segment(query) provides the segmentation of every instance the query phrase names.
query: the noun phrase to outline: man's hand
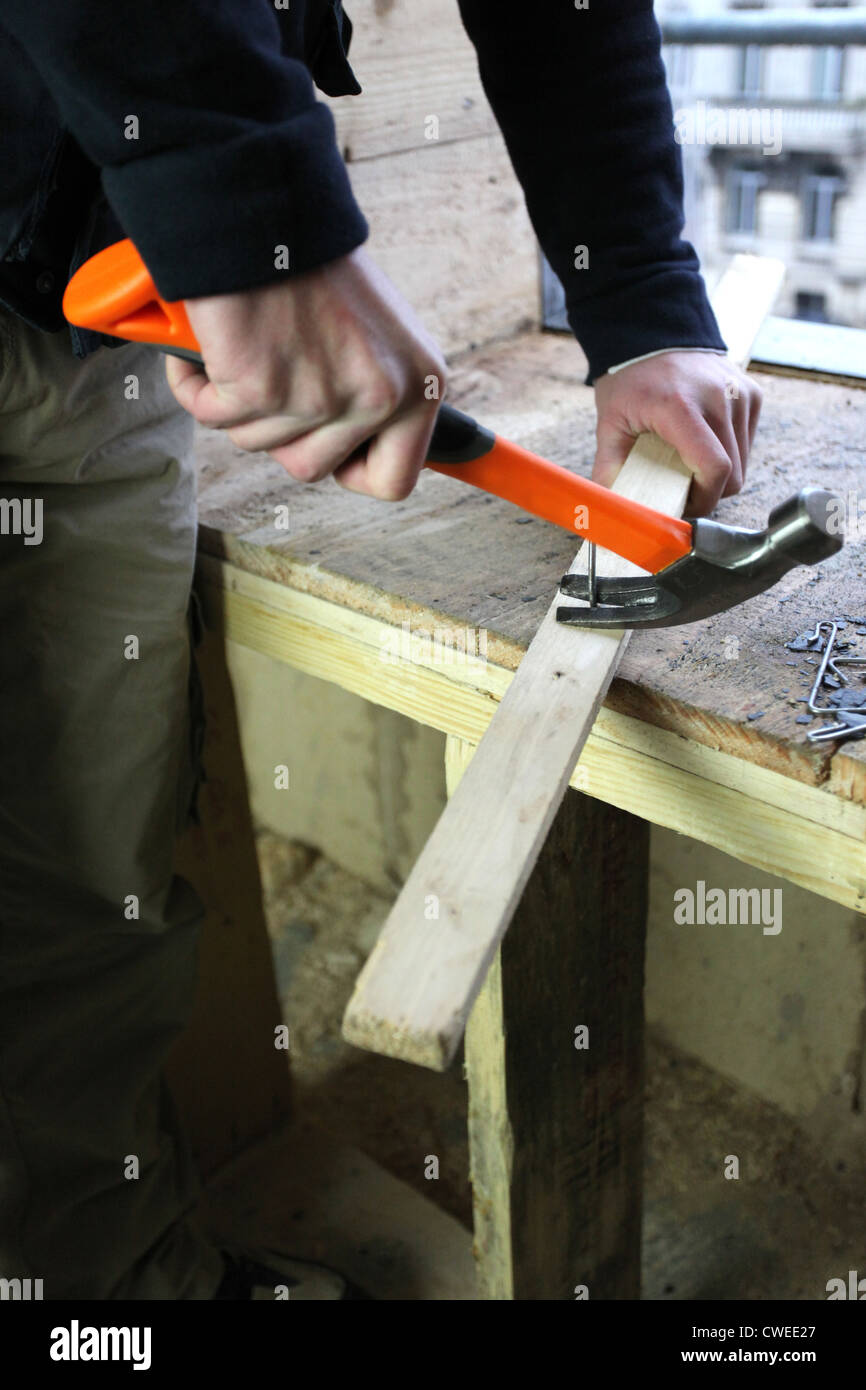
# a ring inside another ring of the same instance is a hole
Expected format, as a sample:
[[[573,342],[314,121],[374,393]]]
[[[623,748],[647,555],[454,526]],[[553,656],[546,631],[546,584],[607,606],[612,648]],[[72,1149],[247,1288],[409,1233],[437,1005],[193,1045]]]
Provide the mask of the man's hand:
[[[226,430],[233,442],[243,450],[267,452],[299,482],[314,482],[331,474],[346,488],[385,500],[398,500],[411,493],[424,462],[446,378],[442,356],[395,288],[361,249],[303,275],[244,292],[186,301],[186,309],[206,367],[176,358],[167,358],[168,382],[178,402],[203,425]]]
[[[694,477],[686,510],[690,516],[709,514],[722,496],[730,496],[742,488],[748,456],[758,422],[762,392],[748,377],[722,355],[672,351],[604,375],[595,382],[597,414],[597,451],[592,478],[610,487],[637,435],[645,431],[654,432],[675,447]]]

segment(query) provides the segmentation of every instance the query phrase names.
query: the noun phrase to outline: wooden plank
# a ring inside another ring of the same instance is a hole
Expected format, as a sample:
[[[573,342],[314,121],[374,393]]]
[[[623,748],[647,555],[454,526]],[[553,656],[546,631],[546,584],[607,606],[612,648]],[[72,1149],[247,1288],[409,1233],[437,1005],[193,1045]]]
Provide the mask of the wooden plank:
[[[354,1044],[441,1070],[449,1064],[459,1043],[468,1013],[515,909],[626,644],[628,633],[566,629],[557,623],[555,599],[495,716],[478,752],[420,856],[358,980],[344,1019],[344,1035]],[[746,363],[755,333],[778,291],[784,272],[782,263],[738,256],[717,289],[714,305],[733,360]],[[676,515],[683,511],[690,478],[674,449],[655,436],[641,435],[617,478],[616,490]],[[637,572],[612,554],[601,553],[599,574]]]
[[[377,1301],[475,1301],[477,1292],[469,1232],[458,1220],[387,1171],[365,1153],[337,1136],[301,1118],[268,1141],[247,1150],[208,1183],[199,1206],[200,1220],[213,1235],[240,1247],[278,1250],[338,1269]]]
[[[588,741],[572,782],[592,796],[604,786],[603,799],[699,841],[711,843],[733,857],[791,881],[861,912],[866,911],[866,839],[836,835],[829,825],[800,819],[798,802],[810,790],[764,769],[756,769],[767,799],[760,803],[744,799],[733,786],[711,785],[699,777],[693,778],[684,768],[675,772],[669,763],[652,766],[652,791],[648,794],[632,783],[635,767],[632,751],[599,741],[598,747]],[[642,725],[652,736],[659,735],[660,742],[672,739],[674,763],[680,750],[690,746],[672,736]],[[736,783],[735,766],[749,766],[721,753],[731,765],[732,782]],[[819,807],[812,803],[812,810],[824,809],[833,798],[828,792]],[[600,758],[604,761],[604,773],[595,781]]]
[[[482,1293],[489,1299],[575,1299],[575,1286],[584,1284],[591,1300],[639,1298],[642,1171],[643,1081],[643,975],[650,825],[572,791],[560,807],[509,930],[495,956],[466,1028],[466,1061],[476,1249]],[[445,758],[449,790],[453,792],[474,750],[462,740],[449,739]]]
[[[842,751],[814,755],[813,760],[789,759],[782,773],[742,756],[605,707],[601,710],[571,778],[571,785],[649,820],[695,838],[859,911],[866,907],[866,810],[858,765]],[[489,662],[475,666],[437,663],[435,649],[406,646],[401,628],[200,555],[198,580],[209,621],[232,641],[261,652],[440,731],[477,744],[514,677],[512,671]]]
[[[422,12],[409,0],[353,0],[347,5],[354,27],[349,58],[363,91],[361,97],[321,98],[331,107],[336,123],[338,140],[347,160],[355,165],[358,161],[492,133],[497,127],[479,80],[475,51],[464,30],[455,0],[426,0]]]
[[[747,255],[736,255],[721,277],[711,296],[714,311],[731,360],[745,369],[750,360],[752,347],[757,334],[778,294],[785,276],[785,264],[775,258]]]

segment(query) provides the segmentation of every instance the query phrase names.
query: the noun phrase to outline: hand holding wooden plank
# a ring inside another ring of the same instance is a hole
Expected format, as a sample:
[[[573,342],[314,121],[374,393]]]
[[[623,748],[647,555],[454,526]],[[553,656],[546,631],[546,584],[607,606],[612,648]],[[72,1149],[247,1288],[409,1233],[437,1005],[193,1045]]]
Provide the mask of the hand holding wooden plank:
[[[414,867],[359,978],[345,1014],[343,1032],[348,1042],[441,1071],[453,1058],[471,1008],[522,893],[629,638],[629,632],[565,628],[556,621],[557,598],[545,616],[475,754]],[[712,303],[732,361],[747,366],[752,343],[778,292],[785,271],[781,261],[737,255],[717,287]],[[639,436],[615,482],[615,491],[675,516],[683,514],[691,477],[674,449],[652,434]],[[621,575],[641,572],[607,551],[598,554],[598,575]],[[571,568],[585,572],[585,546]]]

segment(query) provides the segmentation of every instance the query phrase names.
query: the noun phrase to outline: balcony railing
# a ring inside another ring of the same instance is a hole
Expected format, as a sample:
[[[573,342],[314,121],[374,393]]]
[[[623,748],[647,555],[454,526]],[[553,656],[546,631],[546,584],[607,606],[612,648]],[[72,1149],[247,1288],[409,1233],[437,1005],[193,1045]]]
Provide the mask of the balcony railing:
[[[866,44],[866,17],[861,6],[849,8],[784,9],[749,11],[735,10],[709,15],[670,13],[660,15],[660,25],[664,42],[670,44],[732,45],[747,44],[778,45],[831,45]]]

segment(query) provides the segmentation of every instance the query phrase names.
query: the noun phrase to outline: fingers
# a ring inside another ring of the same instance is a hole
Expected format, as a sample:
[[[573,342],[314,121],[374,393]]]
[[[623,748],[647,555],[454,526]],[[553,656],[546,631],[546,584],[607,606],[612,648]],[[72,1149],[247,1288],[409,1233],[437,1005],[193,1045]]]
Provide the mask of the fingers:
[[[701,358],[671,353],[625,367],[618,373],[601,377],[595,386],[598,409],[597,451],[592,478],[605,485],[612,485],[635,439],[643,431],[651,431],[673,446],[694,475],[687,508],[689,515],[702,515],[711,511],[721,499],[741,490],[760,412],[761,390],[733,364],[715,356]]]
[[[366,423],[345,424],[341,422],[313,431],[287,446],[268,451],[298,482],[315,482],[333,474],[337,482],[348,490],[388,501],[400,500],[410,493],[424,464],[437,411],[428,407],[388,421],[381,429]]]
[[[335,472],[336,481],[346,489],[389,501],[403,500],[411,492],[425,463],[437,412],[429,409],[429,403],[425,403],[426,408],[418,408],[395,420],[372,439],[363,458],[351,460]]]
[[[304,429],[304,422],[288,416],[272,416],[226,431],[233,442],[245,450],[267,452],[298,482],[313,484],[335,473],[338,482],[348,489],[385,500],[400,500],[410,493],[424,464],[438,409],[438,401],[425,401],[420,390],[416,391],[421,403],[407,410],[403,401],[395,411],[396,393],[367,411],[345,412],[343,406],[325,406],[320,413],[326,421],[317,428]]]
[[[749,382],[750,391],[749,402],[749,414],[748,433],[749,453],[753,444],[760,415],[763,396],[762,390],[753,382]]]
[[[699,498],[709,501],[709,509],[713,508],[721,497],[728,497],[740,491],[745,481],[748,461],[757,430],[763,394],[760,388],[743,373],[737,372],[734,384],[736,388],[732,395],[726,390],[724,404],[716,408],[704,407],[704,417],[728,455],[731,467],[729,475],[716,496],[716,486],[720,477],[700,476],[690,495],[689,514],[705,514],[692,510],[699,505]]]
[[[731,495],[735,492],[740,490],[745,480],[746,468],[750,447],[749,419],[750,415],[748,398],[743,395],[731,401],[730,423],[735,439],[740,465],[736,487],[729,487],[722,495]]]
[[[730,419],[736,437],[741,466],[741,485],[745,480],[746,468],[756,432],[761,407],[762,395],[760,388],[743,373],[737,371],[730,384],[734,391],[727,390]]]
[[[345,461],[364,449],[371,436],[370,425],[358,421],[339,420],[300,435],[294,439],[264,450],[298,483],[314,483],[322,480],[338,469]],[[230,431],[230,436],[236,443],[235,433]]]
[[[263,413],[263,402],[255,392],[249,391],[245,401],[236,387],[222,385],[209,376],[204,366],[186,359],[166,356],[166,375],[169,386],[179,404],[202,425],[209,428],[225,428],[230,425],[238,426],[247,421],[258,419]]]
[[[168,385],[181,407],[194,416],[196,415],[196,400],[203,387],[208,384],[208,379],[203,367],[191,361],[166,354],[165,362]]]
[[[686,508],[686,515],[705,515],[712,511],[722,496],[738,490],[742,477],[739,454],[734,432],[728,421],[718,420],[712,425],[697,412],[687,411],[658,431],[666,441],[674,446],[685,464],[694,475]]]
[[[728,414],[717,420],[709,420],[709,424],[721,446],[727,463],[727,475],[722,477],[721,471],[717,475],[701,477],[701,482],[706,489],[707,500],[705,504],[707,512],[712,511],[722,497],[734,495],[743,487],[743,467],[740,446],[731,416]]]
[[[724,398],[712,416],[702,414],[686,396],[671,392],[661,403],[647,403],[646,423],[633,433],[621,426],[599,426],[599,448],[592,478],[608,486],[614,482],[624,459],[641,429],[650,429],[675,448],[693,476],[687,507],[688,515],[700,515],[711,511],[722,497],[737,492],[742,485],[741,450],[737,435],[726,409],[727,403]]]
[[[200,347],[205,366],[175,360],[167,369],[169,385],[179,403],[203,426],[222,429],[240,450],[267,453],[300,482],[311,484],[339,470],[342,485],[382,498],[397,499],[410,492],[424,463],[447,373],[440,352],[395,289],[360,250],[302,275],[240,293],[186,301],[190,323]]]
[[[194,371],[179,381],[174,393],[180,404],[191,413],[203,427],[216,429],[233,430],[238,434],[247,425],[258,427],[258,436],[253,429],[246,435],[248,443],[240,443],[240,437],[231,436],[239,447],[251,452],[261,452],[271,433],[284,441],[294,433],[300,434],[309,427],[310,421],[306,411],[303,420],[278,415],[285,403],[283,392],[268,392],[259,374],[224,383],[207,375],[206,369],[187,362]],[[263,428],[276,418],[281,420],[279,428],[269,431]]]
[[[171,357],[167,361],[168,382],[179,403],[202,424],[223,428],[235,445],[248,452],[266,452],[300,483],[315,483],[334,473],[338,483],[346,489],[384,500],[400,500],[410,494],[425,463],[439,402],[424,399],[420,386],[417,391],[419,404],[399,415],[392,414],[398,395],[385,393],[374,408],[350,414],[341,401],[324,401],[313,413],[324,422],[310,429],[310,393],[305,394],[305,418],[280,413],[257,416],[252,412],[266,408],[267,402],[243,405],[236,400],[224,400],[199,364]]]

